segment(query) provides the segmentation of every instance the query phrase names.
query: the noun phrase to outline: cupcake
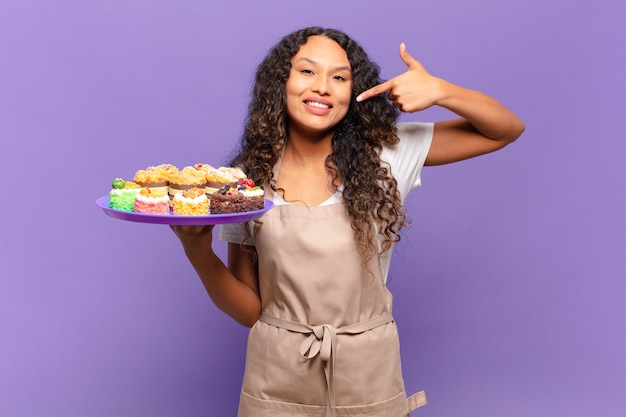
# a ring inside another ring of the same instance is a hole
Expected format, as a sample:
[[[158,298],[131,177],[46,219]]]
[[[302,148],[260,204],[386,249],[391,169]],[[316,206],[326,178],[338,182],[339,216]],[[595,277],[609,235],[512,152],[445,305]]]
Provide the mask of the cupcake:
[[[134,206],[137,195],[141,187],[137,184],[133,182],[127,182],[120,178],[116,178],[112,183],[112,188],[109,193],[109,208],[116,210],[130,212],[134,212]]]
[[[173,214],[178,215],[208,215],[209,205],[209,200],[203,188],[189,188],[174,195],[171,202]]]
[[[193,168],[197,169],[196,170],[202,171],[206,174],[205,175],[214,170],[216,169],[212,166],[213,165],[202,163],[198,163],[194,165],[193,164]]]
[[[223,187],[211,195],[210,202],[210,214],[229,214],[246,212],[260,210],[264,208],[264,190],[260,187],[255,185],[251,179],[244,179],[239,183],[238,187],[231,187],[227,185]]]
[[[169,164],[161,164],[163,165],[149,167],[144,170],[139,170],[135,173],[134,180],[140,186],[158,190],[163,190],[167,193],[168,191],[169,177],[178,172],[178,168]]]
[[[206,192],[209,196],[220,189],[227,185],[236,188],[240,181],[246,178],[245,174],[241,169],[232,167],[221,167],[207,172],[207,181]]]
[[[188,166],[177,172],[172,174],[169,178],[169,194],[171,198],[185,190],[196,188],[198,188],[204,191],[206,183],[206,176],[204,172],[195,168],[192,166]]]
[[[178,172],[179,170],[177,167],[171,164],[162,164],[160,165],[147,168],[149,169],[164,172],[168,175],[168,176]]]
[[[169,214],[170,206],[170,200],[168,194],[167,189],[157,188],[142,187],[138,193],[134,205],[134,211],[138,213],[151,214]]]

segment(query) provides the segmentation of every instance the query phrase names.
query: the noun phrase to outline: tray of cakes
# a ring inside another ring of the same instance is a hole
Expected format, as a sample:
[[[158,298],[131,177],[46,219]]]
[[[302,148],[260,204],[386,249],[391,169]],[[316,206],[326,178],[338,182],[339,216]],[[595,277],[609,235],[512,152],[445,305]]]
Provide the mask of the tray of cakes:
[[[197,164],[179,169],[170,163],[146,168],[136,172],[132,181],[126,181],[121,178],[114,179],[108,194],[96,200],[96,204],[110,217],[121,220],[145,223],[177,225],[213,225],[246,222],[260,218],[273,207],[273,201],[264,198],[264,190],[258,186],[238,168],[226,167],[215,168],[207,164]]]

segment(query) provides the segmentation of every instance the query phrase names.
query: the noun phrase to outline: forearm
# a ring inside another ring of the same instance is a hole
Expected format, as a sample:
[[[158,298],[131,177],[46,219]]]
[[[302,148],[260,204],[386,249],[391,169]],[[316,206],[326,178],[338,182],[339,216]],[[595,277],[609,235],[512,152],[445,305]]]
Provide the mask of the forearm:
[[[203,254],[199,254],[192,251],[186,251],[187,256],[199,277],[211,299],[217,307],[242,325],[250,327],[257,321],[260,316],[260,299],[257,293],[249,286],[235,277],[226,266],[213,251],[208,251]]]
[[[436,104],[449,110],[463,118],[482,135],[491,140],[509,143],[517,139],[525,129],[524,123],[516,115],[495,99],[483,93],[456,85],[439,78],[438,86],[439,94]]]

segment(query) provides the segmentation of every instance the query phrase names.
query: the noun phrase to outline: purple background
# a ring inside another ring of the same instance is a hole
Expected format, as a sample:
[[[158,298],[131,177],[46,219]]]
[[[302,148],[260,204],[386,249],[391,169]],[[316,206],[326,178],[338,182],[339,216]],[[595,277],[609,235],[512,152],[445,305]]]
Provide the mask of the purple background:
[[[426,389],[430,403],[415,416],[626,416],[626,309],[624,125],[625,5],[624,1],[512,0],[369,1],[304,3],[293,1],[163,1],[8,0],[0,3],[0,163],[3,178],[0,301],[0,415],[10,417],[234,416],[243,368],[246,330],[215,309],[183,255],[179,242],[167,227],[124,222],[107,217],[95,204],[116,176],[130,178],[137,169],[156,164],[223,163],[240,135],[254,69],[269,47],[290,30],[313,24],[342,28],[362,43],[388,79],[404,70],[397,51],[400,42],[434,74],[496,96],[522,117],[528,129],[518,142],[499,153],[449,166],[425,169],[422,186],[407,201],[413,222],[396,251],[390,286],[395,295],[395,310],[401,333],[407,391]],[[437,120],[450,116],[442,110],[430,110],[404,120]]]

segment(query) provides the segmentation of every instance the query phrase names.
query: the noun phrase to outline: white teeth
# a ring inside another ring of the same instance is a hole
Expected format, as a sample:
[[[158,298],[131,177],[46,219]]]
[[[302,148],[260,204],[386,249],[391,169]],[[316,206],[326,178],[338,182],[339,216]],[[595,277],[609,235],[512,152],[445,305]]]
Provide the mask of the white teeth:
[[[326,109],[327,109],[331,106],[317,102],[307,102],[307,104],[313,107],[321,108]]]

